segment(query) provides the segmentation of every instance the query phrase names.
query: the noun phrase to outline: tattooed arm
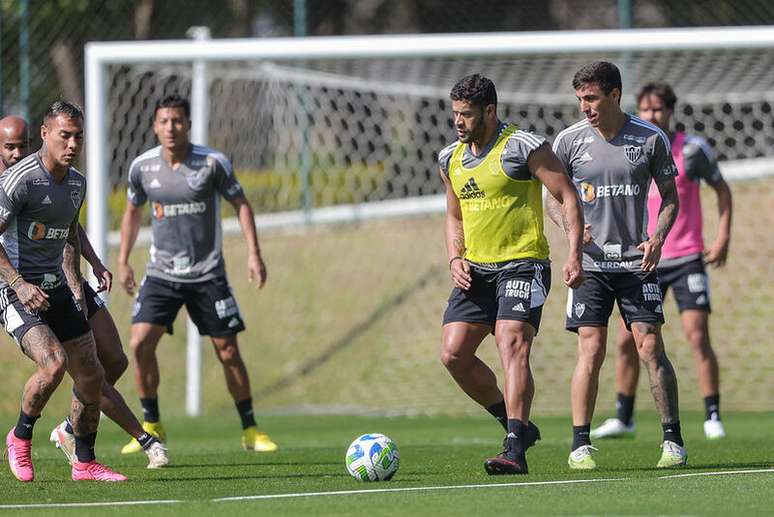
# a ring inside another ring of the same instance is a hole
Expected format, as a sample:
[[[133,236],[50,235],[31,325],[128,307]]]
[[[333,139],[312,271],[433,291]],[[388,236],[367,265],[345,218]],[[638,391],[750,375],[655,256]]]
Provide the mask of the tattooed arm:
[[[466,250],[461,209],[459,200],[454,192],[449,179],[444,172],[440,170],[440,176],[446,187],[446,193],[447,203],[445,223],[445,234],[448,260],[451,275],[455,286],[461,289],[466,290],[470,288],[472,279],[470,272],[470,266],[463,258]]]
[[[10,287],[14,289],[21,303],[28,309],[34,312],[41,310],[45,310],[49,308],[48,296],[44,291],[37,286],[29,283],[24,280],[11,262],[4,247],[0,243],[0,275]],[[0,219],[0,236],[8,229],[8,221]]]
[[[660,259],[662,247],[666,238],[676,219],[679,208],[679,202],[675,182],[673,177],[668,177],[659,180],[656,184],[662,199],[658,215],[657,224],[652,236],[646,241],[638,245],[638,249],[644,252],[642,263],[642,271],[654,271]]]
[[[70,226],[67,240],[63,252],[63,260],[62,267],[68,284],[75,298],[81,305],[82,310],[86,311],[86,306],[84,298],[82,282],[83,280],[80,268],[81,248],[78,230],[79,226],[77,214]]]

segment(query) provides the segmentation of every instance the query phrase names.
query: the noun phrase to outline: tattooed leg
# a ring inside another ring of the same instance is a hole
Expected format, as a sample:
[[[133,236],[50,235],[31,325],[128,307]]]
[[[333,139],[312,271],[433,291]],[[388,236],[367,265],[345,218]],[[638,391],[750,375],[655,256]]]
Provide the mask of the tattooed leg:
[[[648,373],[650,382],[650,388],[662,423],[673,423],[679,421],[678,392],[677,379],[673,368],[665,352],[662,338],[660,325],[651,323],[636,322],[631,325],[640,358]]]
[[[67,367],[67,360],[65,351],[47,325],[37,325],[26,332],[21,341],[21,348],[24,353],[37,364],[37,370],[28,380],[25,385],[22,397],[22,411],[31,416],[39,416],[50,397],[61,382]]]
[[[104,371],[97,358],[96,348],[92,334],[90,332],[62,343],[68,355],[68,370],[74,382],[71,419],[76,436],[85,436],[96,432],[99,421],[101,388],[104,380]]]

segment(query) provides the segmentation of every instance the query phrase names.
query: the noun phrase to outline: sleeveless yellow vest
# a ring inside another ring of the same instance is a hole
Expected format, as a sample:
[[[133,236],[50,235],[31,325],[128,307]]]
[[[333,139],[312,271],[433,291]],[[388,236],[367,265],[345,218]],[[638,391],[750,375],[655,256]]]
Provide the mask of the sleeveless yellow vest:
[[[547,259],[550,253],[543,229],[542,183],[534,178],[527,180],[513,180],[503,170],[501,158],[508,140],[519,128],[514,125],[510,125],[501,131],[493,147],[482,161],[475,167],[465,168],[461,162],[467,144],[459,142],[452,153],[449,164],[449,177],[454,191],[459,200],[461,207],[466,249],[465,258],[471,261],[488,263],[508,261],[518,259]]]

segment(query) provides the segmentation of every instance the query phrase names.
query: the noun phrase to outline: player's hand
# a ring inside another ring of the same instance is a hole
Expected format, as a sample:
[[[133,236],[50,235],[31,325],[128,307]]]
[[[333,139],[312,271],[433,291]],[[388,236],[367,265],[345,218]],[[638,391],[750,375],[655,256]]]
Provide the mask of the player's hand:
[[[267,279],[267,270],[264,262],[260,255],[250,255],[248,258],[248,276],[250,284],[255,283],[259,289],[263,287]]]
[[[726,264],[729,244],[728,240],[723,241],[715,241],[708,251],[705,252],[704,257],[705,263],[713,265],[715,267],[722,267]]]
[[[119,281],[129,295],[134,295],[136,285],[134,277],[134,273],[132,267],[128,264],[119,264]]]
[[[472,277],[470,271],[470,264],[462,258],[454,258],[450,264],[450,272],[455,286],[466,291],[471,287]]]
[[[642,260],[642,271],[655,271],[661,256],[661,251],[663,243],[650,239],[649,240],[641,243],[636,247],[644,253]]]
[[[105,291],[111,292],[112,286],[113,276],[111,272],[100,262],[96,267],[93,267],[93,272],[99,283],[97,293]]]
[[[584,272],[582,268],[581,263],[576,257],[569,257],[563,268],[564,282],[569,288],[576,289],[581,285],[585,278]]]
[[[15,289],[18,298],[25,308],[32,312],[44,311],[48,309],[50,305],[48,300],[49,296],[41,289],[37,286],[20,279]]]
[[[583,244],[586,245],[591,244],[593,241],[593,237],[590,231],[591,225],[589,224],[585,224],[584,229],[583,240]]]

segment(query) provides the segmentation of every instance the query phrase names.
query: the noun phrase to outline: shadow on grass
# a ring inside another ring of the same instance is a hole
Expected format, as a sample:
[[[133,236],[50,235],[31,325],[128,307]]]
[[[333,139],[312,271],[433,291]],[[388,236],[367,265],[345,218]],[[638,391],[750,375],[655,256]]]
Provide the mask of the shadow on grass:
[[[639,472],[646,471],[663,473],[665,475],[678,474],[682,472],[690,472],[703,470],[722,469],[732,469],[737,470],[767,468],[774,468],[774,461],[757,461],[753,462],[735,462],[713,463],[690,463],[686,466],[671,468],[643,467],[639,466],[604,468],[606,472]]]
[[[169,465],[163,469],[166,470],[192,468],[217,468],[224,467],[226,468],[272,466],[341,466],[344,462],[318,462],[296,461],[287,461],[285,462],[250,462],[228,463],[212,463],[198,464],[190,463]]]
[[[431,279],[442,273],[441,269],[434,265],[429,268],[423,273],[409,286],[404,288],[393,297],[381,304],[361,321],[346,333],[333,341],[317,356],[305,362],[293,371],[270,384],[259,389],[253,397],[256,399],[269,396],[294,384],[301,379],[307,376],[326,363],[339,352],[351,345],[357,338],[366,332],[403,303],[413,294],[424,288]]]

